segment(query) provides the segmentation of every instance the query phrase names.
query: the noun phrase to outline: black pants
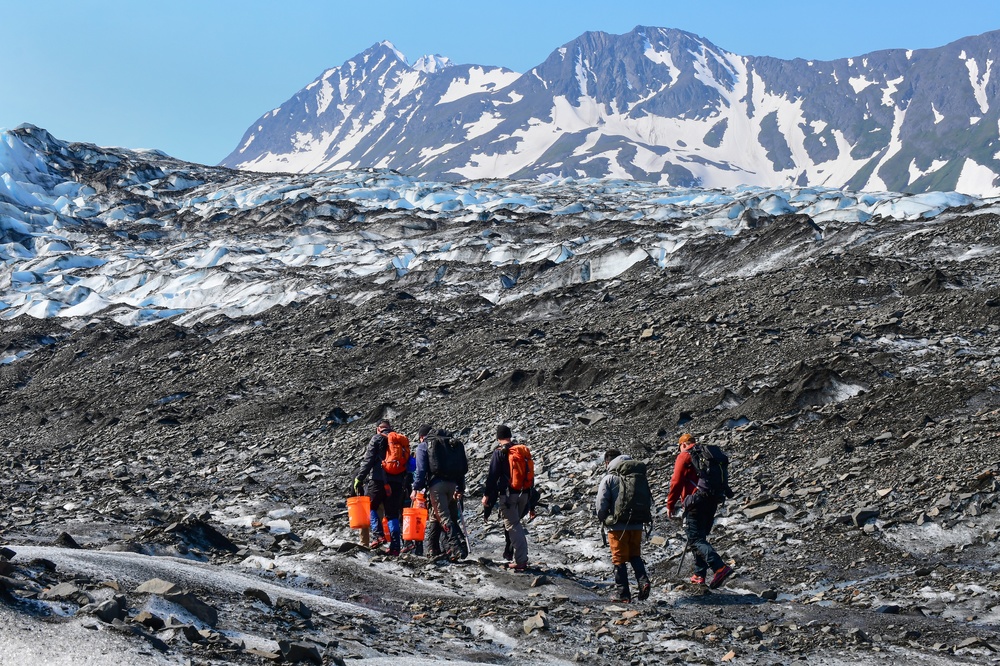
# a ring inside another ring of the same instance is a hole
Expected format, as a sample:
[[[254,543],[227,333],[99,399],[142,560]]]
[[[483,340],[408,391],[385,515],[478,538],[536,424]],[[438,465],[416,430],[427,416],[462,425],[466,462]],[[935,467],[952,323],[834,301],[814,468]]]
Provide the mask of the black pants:
[[[707,539],[713,527],[717,505],[713,503],[705,502],[698,506],[688,509],[684,519],[684,527],[688,545],[694,560],[694,571],[696,575],[706,576],[708,569],[714,571],[720,569],[725,564]]]

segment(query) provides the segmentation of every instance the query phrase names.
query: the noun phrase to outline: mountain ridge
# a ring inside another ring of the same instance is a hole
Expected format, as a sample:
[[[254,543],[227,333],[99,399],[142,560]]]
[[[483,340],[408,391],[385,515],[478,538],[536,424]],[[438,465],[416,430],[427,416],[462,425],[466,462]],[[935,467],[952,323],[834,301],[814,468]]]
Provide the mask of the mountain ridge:
[[[521,74],[502,67],[467,64],[423,68],[411,67],[391,43],[381,42],[322,75],[251,126],[222,166],[261,171],[311,172],[350,168],[390,168],[424,179],[456,181],[480,178],[544,179],[549,178],[618,177],[683,187],[814,186],[905,192],[952,190],[985,197],[1000,193],[1000,93],[991,69],[1000,51],[1000,30],[964,38],[934,49],[892,49],[829,61],[738,55],[690,32],[640,26],[622,35],[590,31],[554,50],[543,62]]]

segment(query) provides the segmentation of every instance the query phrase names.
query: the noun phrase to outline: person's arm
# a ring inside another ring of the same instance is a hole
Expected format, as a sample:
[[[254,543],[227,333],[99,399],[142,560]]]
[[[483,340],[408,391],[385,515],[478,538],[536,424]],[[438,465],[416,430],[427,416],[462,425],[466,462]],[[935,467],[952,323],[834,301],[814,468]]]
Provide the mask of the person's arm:
[[[429,456],[426,439],[418,444],[416,455],[416,468],[414,474],[413,487],[414,491],[423,491],[426,487],[428,479],[429,469]]]
[[[690,454],[685,451],[679,453],[675,461],[674,467],[670,483],[667,500],[668,516],[673,516],[675,508],[681,497],[683,487],[684,483],[685,469],[690,460]]]
[[[611,513],[613,507],[612,496],[612,485],[615,481],[612,475],[606,474],[602,479],[599,485],[596,500],[597,519],[603,524],[605,520]]]
[[[362,465],[355,477],[360,480],[363,485],[369,474],[372,474],[374,479],[374,469],[380,464],[382,456],[378,455],[381,451],[379,436],[375,436],[369,442]]]
[[[464,496],[466,489],[466,474],[463,474],[457,483],[457,493]],[[461,451],[462,456],[465,460],[466,464],[465,465],[466,469],[468,469],[468,463],[467,454],[463,444]]]
[[[501,459],[502,449],[497,448],[492,454],[487,478],[485,483],[483,504],[487,506],[492,506],[496,503],[499,493],[500,461]]]

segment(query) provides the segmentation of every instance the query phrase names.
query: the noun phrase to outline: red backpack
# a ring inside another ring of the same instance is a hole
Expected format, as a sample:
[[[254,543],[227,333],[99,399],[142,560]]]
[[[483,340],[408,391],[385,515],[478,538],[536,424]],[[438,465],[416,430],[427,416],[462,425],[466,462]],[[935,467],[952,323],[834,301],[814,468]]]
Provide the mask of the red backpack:
[[[510,469],[510,489],[516,491],[524,491],[533,487],[534,481],[534,466],[530,451],[526,445],[514,443],[508,448],[508,458]]]
[[[401,433],[394,432],[390,432],[386,434],[387,441],[386,454],[381,464],[383,469],[387,474],[394,475],[399,475],[406,471],[410,456],[410,447],[408,438]]]

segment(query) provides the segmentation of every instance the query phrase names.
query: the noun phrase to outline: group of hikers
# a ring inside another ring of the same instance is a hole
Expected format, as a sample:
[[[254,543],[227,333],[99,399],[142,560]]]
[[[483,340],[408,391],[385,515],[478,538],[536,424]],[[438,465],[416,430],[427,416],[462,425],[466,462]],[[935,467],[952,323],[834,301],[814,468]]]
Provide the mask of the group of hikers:
[[[425,424],[418,428],[416,449],[411,450],[409,438],[394,431],[389,420],[379,421],[353,482],[354,495],[366,495],[370,501],[370,524],[361,529],[361,545],[375,549],[387,546],[386,555],[396,556],[411,549],[415,554],[456,562],[468,557],[469,546],[463,513],[468,461],[463,443],[449,432]],[[682,434],[667,497],[667,516],[682,522],[686,538],[685,552],[693,554],[692,584],[719,588],[733,572],[708,541],[719,506],[734,495],[728,484],[728,458],[719,446],[701,444],[689,433]],[[653,501],[644,464],[613,448],[604,453],[605,473],[598,486],[595,509],[610,549],[614,575],[613,602],[631,602],[629,567],[634,571],[640,601],[649,597],[652,586],[641,551],[642,536],[653,519]],[[492,453],[481,502],[485,520],[496,509],[503,523],[505,539],[504,566],[514,572],[528,569],[528,546],[523,519],[533,517],[541,496],[534,482],[534,464],[529,447],[516,441],[508,425],[499,425],[496,431],[496,446]],[[428,509],[423,540],[403,541],[402,514],[406,506]]]

